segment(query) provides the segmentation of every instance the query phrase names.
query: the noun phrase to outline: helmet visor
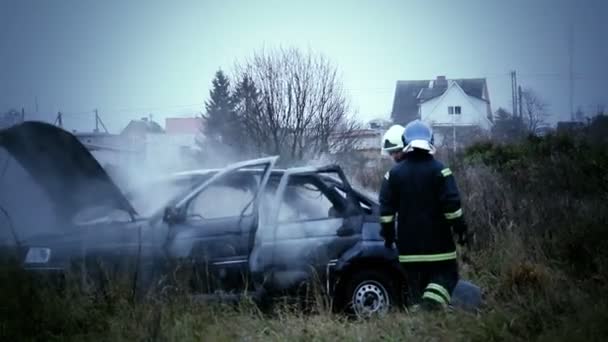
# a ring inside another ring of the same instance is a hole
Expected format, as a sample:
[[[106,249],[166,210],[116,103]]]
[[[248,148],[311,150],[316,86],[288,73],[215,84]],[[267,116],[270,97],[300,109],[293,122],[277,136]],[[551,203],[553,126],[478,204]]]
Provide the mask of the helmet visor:
[[[433,149],[431,144],[429,141],[425,140],[420,140],[416,139],[418,140],[413,140],[409,145],[410,147],[415,148],[421,149],[425,150],[430,151]]]

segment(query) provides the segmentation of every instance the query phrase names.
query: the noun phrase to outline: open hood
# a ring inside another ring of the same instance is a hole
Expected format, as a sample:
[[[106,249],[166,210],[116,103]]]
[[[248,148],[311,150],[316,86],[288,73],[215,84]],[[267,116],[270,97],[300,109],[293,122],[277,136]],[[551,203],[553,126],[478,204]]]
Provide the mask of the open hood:
[[[131,216],[136,214],[132,206],[94,157],[80,142],[74,135],[58,127],[46,123],[29,121],[0,131],[0,147],[4,148],[31,176],[48,195],[58,216],[69,220],[77,213],[86,208],[95,207],[102,207],[127,211]]]

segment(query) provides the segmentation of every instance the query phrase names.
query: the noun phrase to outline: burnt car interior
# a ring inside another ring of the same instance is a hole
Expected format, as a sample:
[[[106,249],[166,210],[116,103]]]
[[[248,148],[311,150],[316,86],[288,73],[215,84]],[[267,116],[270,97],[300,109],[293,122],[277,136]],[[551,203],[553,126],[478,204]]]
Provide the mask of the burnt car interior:
[[[255,200],[255,195],[259,188],[260,176],[255,174],[239,172],[234,174],[228,175],[220,180],[211,184],[195,197],[188,205],[186,211],[186,219],[198,219],[202,220],[229,217],[250,216],[254,213],[251,204]]]
[[[142,183],[130,189],[125,193],[125,197],[131,202],[141,217],[149,217],[161,210],[169,204],[170,199],[186,193],[192,191],[196,185],[210,178],[212,174],[198,174],[196,175],[189,175],[158,179]]]
[[[365,199],[358,196],[348,196],[343,184],[330,178],[313,175],[306,174],[302,175],[290,175],[279,207],[278,222],[289,222],[308,221],[342,217],[370,212],[370,204],[365,202]],[[254,213],[253,206],[260,185],[261,177],[261,170],[245,170],[227,175],[209,185],[192,199],[186,207],[184,216],[177,221],[199,222],[204,225],[214,221],[219,220],[228,225],[241,225],[245,220],[252,224]],[[269,205],[275,199],[276,191],[283,174],[282,172],[273,172],[260,197],[260,204],[265,211],[270,209]],[[205,180],[199,177],[198,182]],[[187,181],[180,178],[179,182]]]
[[[331,218],[340,217],[344,214],[345,204],[338,194],[318,178],[309,176],[290,176],[287,186],[283,195],[278,215],[278,223],[285,222],[310,221]],[[269,183],[267,193],[274,193],[278,184],[278,178],[275,182]]]
[[[248,258],[259,230],[257,212],[255,203],[259,202],[260,210],[265,211],[277,208],[276,227],[263,227],[264,234],[272,233],[276,245],[289,245],[293,241],[311,238],[315,239],[322,238],[335,239],[341,236],[354,236],[357,224],[349,221],[347,217],[364,214],[359,205],[354,210],[344,185],[314,173],[288,174],[280,170],[273,171],[258,198],[263,170],[240,170],[226,174],[210,183],[187,202],[183,214],[169,222],[173,233],[170,239],[188,239],[204,233],[205,239],[195,243],[193,250],[195,259],[204,259],[216,265],[221,265],[224,273],[240,273],[244,271],[242,261]],[[284,177],[288,177],[285,188],[279,198],[276,197],[279,185]],[[278,208],[271,205],[277,201]],[[342,187],[339,192],[338,186]]]

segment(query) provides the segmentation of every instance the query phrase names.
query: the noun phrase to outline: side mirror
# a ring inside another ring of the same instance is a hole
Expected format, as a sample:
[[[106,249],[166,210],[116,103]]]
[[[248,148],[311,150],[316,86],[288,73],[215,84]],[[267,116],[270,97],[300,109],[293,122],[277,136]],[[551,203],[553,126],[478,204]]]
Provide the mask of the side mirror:
[[[178,209],[173,207],[166,207],[164,212],[163,219],[166,223],[170,224],[179,223],[181,219],[181,217],[180,213]]]

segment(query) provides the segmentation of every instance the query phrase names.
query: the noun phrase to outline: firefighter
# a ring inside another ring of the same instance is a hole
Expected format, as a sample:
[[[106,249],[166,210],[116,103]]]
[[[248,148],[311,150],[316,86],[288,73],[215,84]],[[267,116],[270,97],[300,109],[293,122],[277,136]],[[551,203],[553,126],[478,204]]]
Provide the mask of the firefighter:
[[[450,303],[452,293],[458,281],[458,268],[456,250],[453,234],[458,235],[458,244],[466,245],[467,228],[462,212],[459,194],[452,171],[434,158],[433,134],[431,128],[420,120],[414,120],[405,127],[403,135],[403,160],[395,165],[385,174],[379,195],[382,232],[386,247],[391,248],[396,241],[400,264],[407,278],[408,296],[409,304],[432,310],[445,307]],[[397,232],[395,237],[395,221],[397,221]]]
[[[400,161],[403,157],[404,154],[403,149],[405,147],[403,143],[403,135],[405,128],[400,125],[392,125],[385,133],[382,140],[381,153],[384,155],[388,155],[392,157],[395,162]]]

